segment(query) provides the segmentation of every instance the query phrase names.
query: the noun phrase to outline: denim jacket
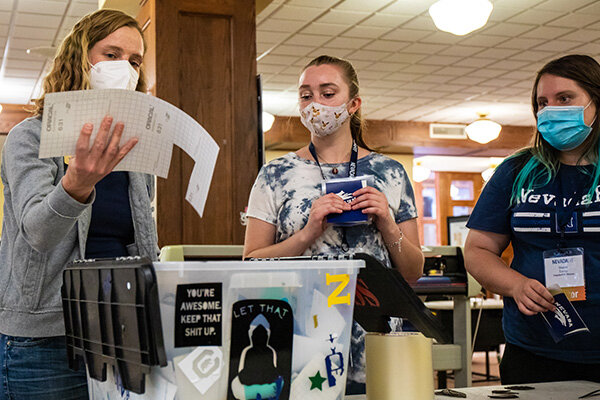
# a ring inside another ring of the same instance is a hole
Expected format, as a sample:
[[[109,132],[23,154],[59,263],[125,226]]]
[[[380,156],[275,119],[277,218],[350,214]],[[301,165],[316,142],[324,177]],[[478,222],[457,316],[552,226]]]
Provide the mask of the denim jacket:
[[[27,119],[13,128],[7,137],[3,150],[0,176],[4,185],[4,214],[0,244],[0,333],[13,336],[39,337],[65,335],[61,298],[62,272],[68,262],[84,258],[87,236],[95,194],[95,190],[86,203],[80,203],[68,195],[63,188],[61,180],[65,173],[63,157],[38,159],[41,129],[41,116]],[[154,178],[146,174],[129,172],[129,195],[135,234],[135,243],[128,248],[131,255],[140,255],[156,259],[158,252],[156,227],[152,215],[151,199],[154,191]]]

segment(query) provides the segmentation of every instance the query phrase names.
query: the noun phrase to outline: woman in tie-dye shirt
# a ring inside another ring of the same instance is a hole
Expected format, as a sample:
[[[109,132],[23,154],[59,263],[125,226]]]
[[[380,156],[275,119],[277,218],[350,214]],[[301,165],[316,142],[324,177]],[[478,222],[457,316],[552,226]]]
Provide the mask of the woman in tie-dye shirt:
[[[422,275],[423,257],[419,244],[413,191],[403,166],[395,160],[371,151],[363,140],[363,122],[360,115],[361,101],[356,73],[352,65],[347,61],[328,56],[320,56],[309,63],[303,70],[299,84],[299,103],[302,121],[311,134],[312,150],[307,146],[268,163],[261,169],[250,195],[244,253],[244,257],[260,258],[309,255],[338,255],[350,252],[363,252],[371,254],[388,266],[395,268],[408,280],[415,280]],[[353,193],[356,198],[350,204],[334,193],[321,195],[321,181],[349,176],[353,148],[357,156],[356,175],[373,175],[374,183]],[[349,393],[364,390],[364,331],[355,323],[352,341],[352,362],[348,378]],[[351,209],[360,210],[370,216],[370,223],[343,228],[326,224],[327,214],[338,213]]]

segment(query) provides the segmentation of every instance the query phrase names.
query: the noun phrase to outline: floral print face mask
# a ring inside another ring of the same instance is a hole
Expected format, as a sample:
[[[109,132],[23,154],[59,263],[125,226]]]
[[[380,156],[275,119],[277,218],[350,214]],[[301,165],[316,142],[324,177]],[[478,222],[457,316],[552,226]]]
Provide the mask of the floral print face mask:
[[[313,134],[319,137],[325,137],[337,131],[342,124],[347,120],[349,116],[345,103],[338,106],[327,106],[314,102],[312,102],[300,111],[301,119],[304,126]]]

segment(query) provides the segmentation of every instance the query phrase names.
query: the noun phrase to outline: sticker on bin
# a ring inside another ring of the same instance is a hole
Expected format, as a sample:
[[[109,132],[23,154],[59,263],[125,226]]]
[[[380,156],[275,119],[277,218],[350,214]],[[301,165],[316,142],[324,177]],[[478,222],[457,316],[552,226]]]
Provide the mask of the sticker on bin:
[[[222,346],[222,283],[201,283],[178,285],[176,293],[176,303],[174,329],[175,329],[175,347],[200,346]]]
[[[199,347],[178,363],[178,366],[189,380],[198,390],[201,394],[205,394],[213,384],[217,382],[221,377],[223,365],[223,355],[219,347]]]
[[[288,400],[290,391],[292,363],[293,316],[291,306],[286,301],[262,299],[258,300],[242,300],[233,304],[232,309],[231,337],[229,371],[229,381],[228,400],[248,400],[253,399]]]

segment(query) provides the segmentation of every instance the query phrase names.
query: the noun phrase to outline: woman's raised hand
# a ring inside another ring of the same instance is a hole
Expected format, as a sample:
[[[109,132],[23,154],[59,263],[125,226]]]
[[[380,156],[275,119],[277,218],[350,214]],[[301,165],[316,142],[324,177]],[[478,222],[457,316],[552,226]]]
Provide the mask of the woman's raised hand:
[[[124,127],[123,123],[117,122],[110,135],[113,118],[109,116],[105,116],[101,124],[95,139],[90,148],[90,140],[93,130],[93,125],[89,123],[84,125],[77,141],[75,157],[71,159],[65,175],[62,180],[63,187],[70,196],[81,202],[85,202],[93,191],[95,184],[112,171],[116,166],[138,142],[138,138],[133,138],[121,147],[120,142]]]
[[[304,229],[312,243],[325,231],[327,225],[326,218],[328,214],[338,214],[351,209],[350,205],[344,201],[341,197],[333,193],[329,193],[313,201],[308,221]]]
[[[352,201],[351,206],[353,210],[362,209],[363,213],[364,213],[374,216],[374,221],[378,230],[383,233],[389,231],[397,230],[396,222],[394,220],[390,212],[387,198],[383,193],[371,186],[367,186],[358,190],[353,193],[355,200]]]

